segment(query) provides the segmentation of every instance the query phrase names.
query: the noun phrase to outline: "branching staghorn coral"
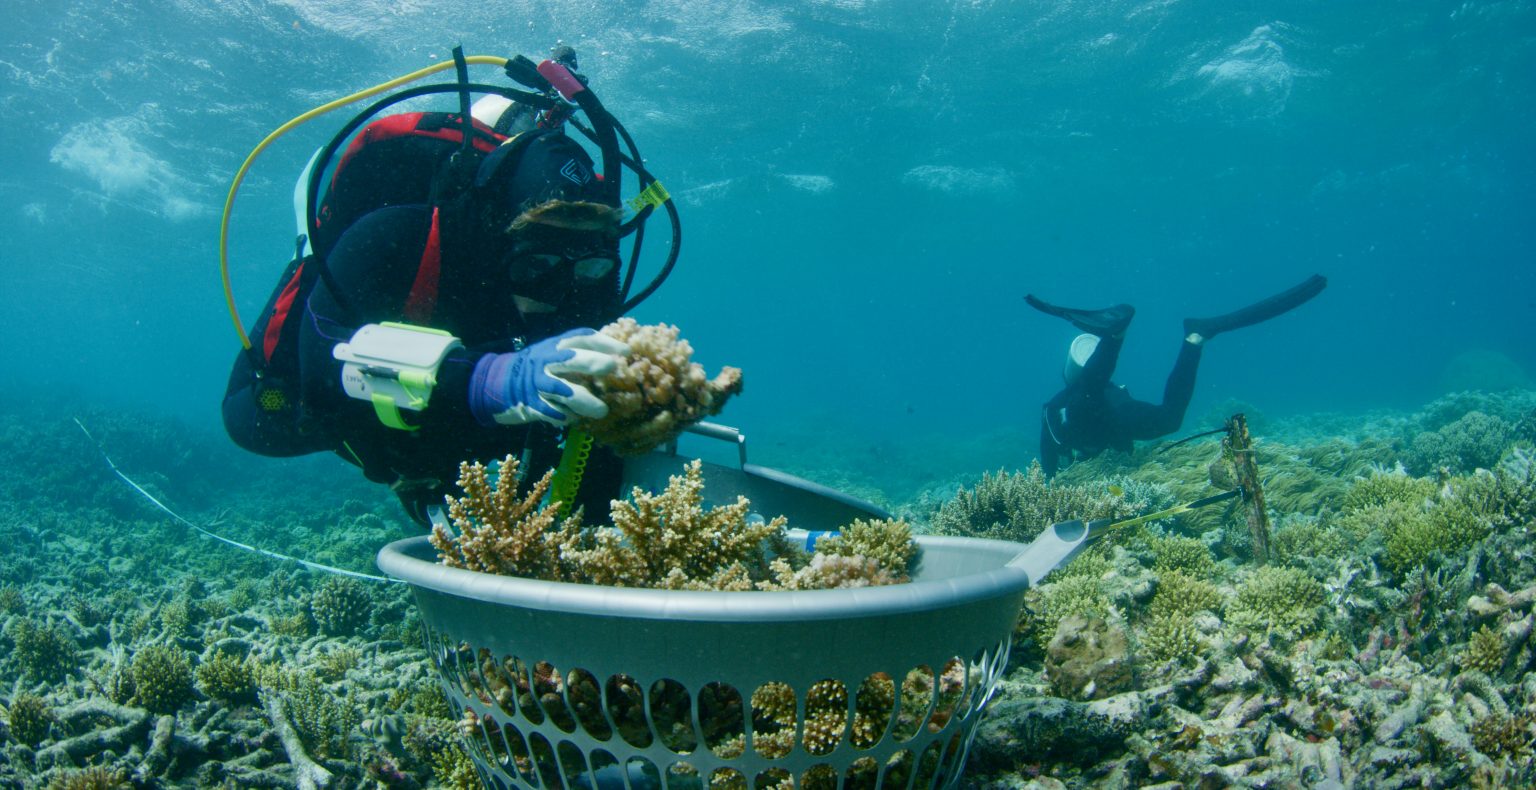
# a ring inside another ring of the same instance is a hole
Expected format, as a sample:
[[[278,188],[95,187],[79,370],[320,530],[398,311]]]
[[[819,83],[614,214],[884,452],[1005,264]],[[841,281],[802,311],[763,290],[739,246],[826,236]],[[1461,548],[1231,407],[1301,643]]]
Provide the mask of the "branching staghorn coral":
[[[292,670],[277,664],[263,666],[259,673],[260,694],[276,725],[279,716],[292,727],[305,752],[321,758],[346,758],[352,756],[354,748],[351,736],[359,724],[360,704],[350,689],[340,698],[332,694],[320,680],[309,672]]]
[[[613,526],[583,529],[578,514],[558,522],[559,501],[540,506],[552,475],[547,474],[520,498],[515,489],[516,459],[504,459],[500,478],[493,483],[484,464],[462,463],[460,485],[466,494],[450,498],[450,517],[459,533],[437,525],[430,539],[444,564],[475,571],[540,579],[626,587],[727,591],[824,589],[892,584],[905,581],[917,549],[906,522],[859,521],[848,527],[848,534],[828,543],[831,550],[809,558],[790,553],[782,516],[766,522],[750,520],[750,503],[743,496],[727,506],[704,508],[702,463],[695,459],[658,494],[634,489],[629,500],[614,500],[610,514]]]
[[[1081,615],[1106,618],[1110,615],[1110,606],[1099,579],[1085,576],[1066,576],[1059,579],[1053,579],[1040,587],[1029,590],[1025,599],[1025,607],[1021,615],[1021,628],[1030,633],[1041,647],[1050,644],[1061,621],[1072,615]]]
[[[670,476],[667,488],[657,495],[635,488],[629,501],[614,501],[611,513],[614,528],[600,528],[590,534],[566,556],[581,567],[587,582],[624,587],[660,587],[670,589],[751,589],[751,571],[761,572],[763,542],[785,527],[782,516],[770,522],[748,522],[750,503],[742,496],[731,504],[706,510],[702,507],[703,483],[701,462],[691,461],[682,476]]]
[[[1473,724],[1471,731],[1473,745],[1479,752],[1492,757],[1522,758],[1530,753],[1532,744],[1536,739],[1536,720],[1529,714],[1512,715],[1495,713],[1481,719]]]
[[[50,707],[42,697],[28,692],[21,692],[12,699],[9,705],[0,705],[0,715],[6,722],[10,738],[24,745],[35,747],[46,739],[57,720]]]
[[[1205,544],[1198,539],[1178,536],[1152,538],[1148,543],[1154,557],[1153,567],[1159,571],[1183,571],[1192,576],[1208,576],[1214,573],[1215,563]]]
[[[763,590],[790,590],[835,589],[905,583],[915,570],[917,547],[913,541],[910,525],[902,520],[870,520],[858,519],[834,534],[817,541],[814,555],[808,564],[796,569],[785,557],[775,558],[771,567],[775,579],[758,582],[757,588]]]
[[[1481,474],[1471,478],[1456,478],[1447,483],[1438,496],[1427,508],[1400,504],[1392,512],[1392,518],[1383,520],[1380,527],[1385,543],[1385,565],[1395,573],[1404,574],[1429,563],[1434,555],[1455,556],[1481,541],[1492,532],[1496,506],[1487,501],[1488,488],[1483,481],[1492,481],[1492,476]],[[1367,508],[1360,513],[1368,513],[1373,509]]]
[[[1435,493],[1435,485],[1431,480],[1411,477],[1405,471],[1376,471],[1355,481],[1350,487],[1343,500],[1342,509],[1347,511],[1376,506],[1384,506],[1397,502],[1420,506],[1431,500]]]
[[[756,589],[781,591],[849,588],[897,584],[907,580],[906,576],[896,576],[875,560],[857,555],[832,555],[817,553],[806,566],[796,569],[782,559],[775,559],[771,567],[776,578],[756,583]]]
[[[47,622],[41,624],[29,618],[20,617],[12,619],[4,634],[11,641],[11,657],[22,678],[58,683],[73,674],[78,669],[81,658],[81,651],[74,639],[58,624]]]
[[[1470,411],[1455,421],[1435,431],[1421,433],[1413,437],[1409,448],[1404,454],[1403,462],[1412,470],[1420,474],[1431,475],[1442,469],[1463,473],[1495,465],[1504,449],[1514,437],[1515,426],[1501,418],[1478,411]]]
[[[140,706],[154,713],[166,714],[176,712],[181,706],[194,698],[194,673],[190,659],[185,651],[172,644],[154,644],[141,649],[134,654],[131,665],[136,692],[134,700]]]
[[[1350,554],[1356,546],[1345,533],[1335,525],[1318,518],[1298,515],[1281,520],[1272,536],[1270,547],[1270,558],[1273,563],[1303,567],[1312,561],[1332,562]]]
[[[481,572],[560,581],[575,581],[570,562],[562,560],[562,546],[576,543],[581,531],[579,513],[559,521],[559,501],[540,506],[554,473],[552,469],[533,485],[525,496],[517,496],[518,460],[509,454],[502,460],[497,478],[493,482],[486,464],[461,462],[458,482],[465,495],[449,498],[449,517],[458,532],[457,536],[440,524],[434,526],[430,539],[444,565]]]
[[[242,703],[256,700],[258,687],[257,683],[260,666],[258,661],[252,656],[241,657],[227,652],[216,652],[196,667],[195,674],[197,685],[208,696],[231,703]]]
[[[1323,613],[1322,608],[1326,595],[1324,586],[1300,569],[1268,566],[1255,569],[1239,587],[1235,598],[1228,608],[1228,621],[1230,625],[1260,633],[1276,634],[1286,639],[1294,639],[1308,634],[1319,626]]]
[[[1222,606],[1221,594],[1215,586],[1178,568],[1159,570],[1157,590],[1148,606],[1145,616],[1146,627],[1140,641],[1141,647],[1146,655],[1156,662],[1175,660],[1190,662],[1203,652],[1207,645],[1200,637],[1193,621],[1194,614],[1201,611],[1221,612]]]
[[[1159,571],[1157,590],[1148,607],[1148,616],[1154,618],[1165,615],[1171,615],[1187,619],[1196,613],[1205,610],[1220,612],[1223,604],[1220,593],[1214,585],[1180,570]]]
[[[1190,617],[1167,613],[1152,616],[1140,643],[1143,653],[1155,662],[1164,662],[1174,660],[1191,663],[1207,649]]]
[[[1073,519],[1124,518],[1137,514],[1146,503],[1132,501],[1102,485],[1053,483],[1046,478],[1039,462],[1035,460],[1026,472],[987,474],[970,490],[961,489],[953,499],[943,504],[932,518],[935,534],[984,537],[1026,542],[1033,540],[1050,524]]]
[[[1465,650],[1458,658],[1458,662],[1465,670],[1474,670],[1491,675],[1497,673],[1503,666],[1506,651],[1504,638],[1501,631],[1485,625],[1470,636]]]
[[[844,556],[857,556],[874,560],[891,573],[905,581],[915,569],[913,565],[917,557],[917,548],[912,539],[911,526],[903,520],[872,520],[858,519],[842,528],[838,533],[823,538],[815,544],[817,554]]]
[[[310,601],[310,614],[322,633],[330,635],[350,635],[366,625],[372,613],[372,602],[367,589],[355,580],[339,577],[332,577],[320,585],[314,592]]]
[[[726,366],[711,380],[700,365],[691,361],[693,350],[688,341],[679,338],[679,328],[668,324],[642,325],[627,316],[599,330],[604,334],[629,344],[631,355],[627,364],[600,378],[576,377],[609,407],[609,414],[598,420],[581,420],[578,427],[623,455],[640,455],[676,437],[689,425],[720,411],[728,397],[742,392],[742,376],[739,368]]]
[[[127,790],[134,787],[123,769],[113,769],[103,766],[93,767],[56,774],[47,786],[47,790]]]

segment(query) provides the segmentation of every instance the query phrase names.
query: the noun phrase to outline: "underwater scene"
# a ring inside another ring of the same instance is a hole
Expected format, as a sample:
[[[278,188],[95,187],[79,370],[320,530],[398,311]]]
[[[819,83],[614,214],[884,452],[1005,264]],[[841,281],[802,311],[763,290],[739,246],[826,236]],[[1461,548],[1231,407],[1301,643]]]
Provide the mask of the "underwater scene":
[[[1536,2],[1427,2],[692,0],[433,2],[19,0],[0,29],[0,228],[6,240],[0,328],[0,788],[534,788],[554,790],[838,790],[842,788],[1357,788],[1536,787]]]

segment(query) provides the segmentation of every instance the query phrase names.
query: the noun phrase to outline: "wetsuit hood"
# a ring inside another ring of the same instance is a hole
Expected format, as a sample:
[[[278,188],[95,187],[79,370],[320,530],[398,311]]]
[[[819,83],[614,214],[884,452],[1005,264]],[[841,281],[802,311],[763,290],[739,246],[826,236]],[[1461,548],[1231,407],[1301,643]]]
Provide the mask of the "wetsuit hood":
[[[497,230],[506,230],[514,218],[526,210],[553,200],[610,204],[593,168],[592,161],[584,149],[574,141],[560,133],[532,131],[511,139],[485,157],[478,170],[475,181],[482,199],[495,206],[495,222],[501,223]]]

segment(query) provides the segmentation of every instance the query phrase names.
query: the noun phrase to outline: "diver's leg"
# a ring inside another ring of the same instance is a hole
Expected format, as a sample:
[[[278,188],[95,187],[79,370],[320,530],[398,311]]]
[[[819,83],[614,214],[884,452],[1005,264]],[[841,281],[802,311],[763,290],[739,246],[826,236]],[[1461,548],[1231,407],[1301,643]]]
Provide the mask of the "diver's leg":
[[[1182,345],[1176,362],[1166,382],[1163,399],[1160,405],[1134,401],[1122,411],[1121,420],[1133,438],[1139,440],[1152,440],[1177,431],[1181,427],[1192,397],[1203,346],[1199,343],[1186,340]]]

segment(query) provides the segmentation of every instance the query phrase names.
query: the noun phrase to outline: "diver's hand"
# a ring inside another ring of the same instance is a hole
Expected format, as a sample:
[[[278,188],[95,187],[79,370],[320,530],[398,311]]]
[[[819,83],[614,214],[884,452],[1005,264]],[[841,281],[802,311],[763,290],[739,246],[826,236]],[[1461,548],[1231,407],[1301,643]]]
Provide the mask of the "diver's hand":
[[[580,328],[537,342],[518,352],[486,355],[476,365],[469,388],[469,401],[472,414],[483,424],[518,425],[538,420],[562,427],[573,417],[599,419],[607,414],[607,405],[584,387],[564,378],[561,374],[578,373],[599,377],[610,373],[631,353],[627,344],[587,328]]]

